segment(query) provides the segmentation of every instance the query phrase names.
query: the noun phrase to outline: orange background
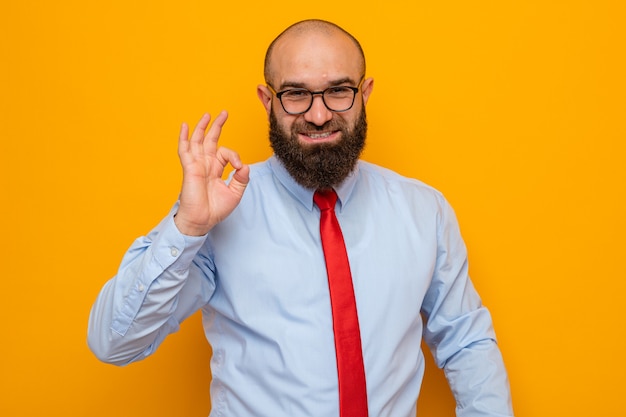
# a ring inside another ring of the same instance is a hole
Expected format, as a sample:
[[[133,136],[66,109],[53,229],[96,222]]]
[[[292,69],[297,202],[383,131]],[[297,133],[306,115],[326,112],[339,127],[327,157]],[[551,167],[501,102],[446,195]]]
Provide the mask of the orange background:
[[[229,110],[231,116],[222,137],[222,145],[237,149],[248,163],[269,156],[266,115],[255,95],[256,85],[262,82],[262,59],[269,41],[290,22],[311,17],[331,19],[360,38],[368,58],[368,74],[377,80],[368,108],[370,130],[365,158],[426,182],[443,191],[455,208],[470,252],[470,271],[485,304],[490,307],[510,376],[517,417],[614,416],[623,411],[625,270],[626,201],[624,4],[621,0],[571,1],[344,1],[292,2],[126,1],[88,2],[72,0],[4,2],[0,9],[0,72],[1,266],[0,416],[206,416],[209,411],[209,351],[196,314],[148,360],[122,369],[100,363],[88,351],[85,340],[88,311],[100,288],[115,272],[122,255],[135,237],[148,232],[166,213],[178,194],[181,176],[175,149],[181,121],[195,122],[206,111]],[[430,362],[420,404],[420,416],[453,417],[453,401],[442,375]]]

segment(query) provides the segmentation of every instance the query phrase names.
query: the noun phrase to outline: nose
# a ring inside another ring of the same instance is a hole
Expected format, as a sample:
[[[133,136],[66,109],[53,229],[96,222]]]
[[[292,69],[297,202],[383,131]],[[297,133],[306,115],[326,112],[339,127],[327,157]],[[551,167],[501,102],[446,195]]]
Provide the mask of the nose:
[[[333,118],[333,112],[329,110],[324,103],[321,95],[317,95],[313,97],[313,102],[310,109],[304,114],[304,118],[306,121],[316,125],[317,126],[321,126]]]

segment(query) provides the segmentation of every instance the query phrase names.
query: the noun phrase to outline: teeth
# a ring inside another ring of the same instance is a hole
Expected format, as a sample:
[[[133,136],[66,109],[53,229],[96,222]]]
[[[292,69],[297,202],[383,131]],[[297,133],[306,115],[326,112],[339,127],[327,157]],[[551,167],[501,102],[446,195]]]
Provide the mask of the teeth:
[[[315,134],[309,134],[308,136],[313,139],[327,138],[332,134],[329,132],[325,132],[327,133]]]

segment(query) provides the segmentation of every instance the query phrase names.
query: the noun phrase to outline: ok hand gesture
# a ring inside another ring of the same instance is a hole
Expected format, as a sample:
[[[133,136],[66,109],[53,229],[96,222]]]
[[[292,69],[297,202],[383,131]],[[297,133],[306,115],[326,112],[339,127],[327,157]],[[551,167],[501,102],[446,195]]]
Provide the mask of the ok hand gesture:
[[[229,149],[216,146],[223,126],[227,120],[228,114],[223,110],[216,118],[206,132],[211,116],[206,113],[199,121],[190,138],[188,125],[183,123],[180,134],[178,152],[183,171],[183,181],[179,208],[174,220],[176,225],[181,233],[188,235],[198,236],[206,234],[212,227],[227,217],[239,203],[249,180],[249,166],[242,163],[239,156],[236,152]],[[228,185],[222,179],[223,171],[229,163],[236,171]]]

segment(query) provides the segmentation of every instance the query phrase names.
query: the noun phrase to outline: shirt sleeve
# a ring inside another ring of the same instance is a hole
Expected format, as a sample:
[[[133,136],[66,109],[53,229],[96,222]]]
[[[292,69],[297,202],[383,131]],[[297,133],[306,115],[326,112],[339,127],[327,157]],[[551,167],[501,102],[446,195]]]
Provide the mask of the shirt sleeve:
[[[116,275],[104,285],[91,310],[88,327],[88,345],[95,355],[104,362],[122,365],[145,358],[154,352],[167,335],[178,330],[182,321],[207,303],[215,288],[213,261],[204,244],[206,236],[192,237],[181,234],[174,223],[173,217],[179,207],[177,203],[163,221],[146,236],[138,238],[126,252]]]
[[[458,417],[498,417],[513,416],[508,378],[496,340],[489,311],[484,307],[468,275],[467,251],[461,236],[456,218],[452,209],[442,197],[438,222],[438,239],[437,259],[432,282],[424,301],[422,309],[426,322],[424,333],[424,339],[431,350],[438,366],[443,368],[457,404],[456,412]]]

